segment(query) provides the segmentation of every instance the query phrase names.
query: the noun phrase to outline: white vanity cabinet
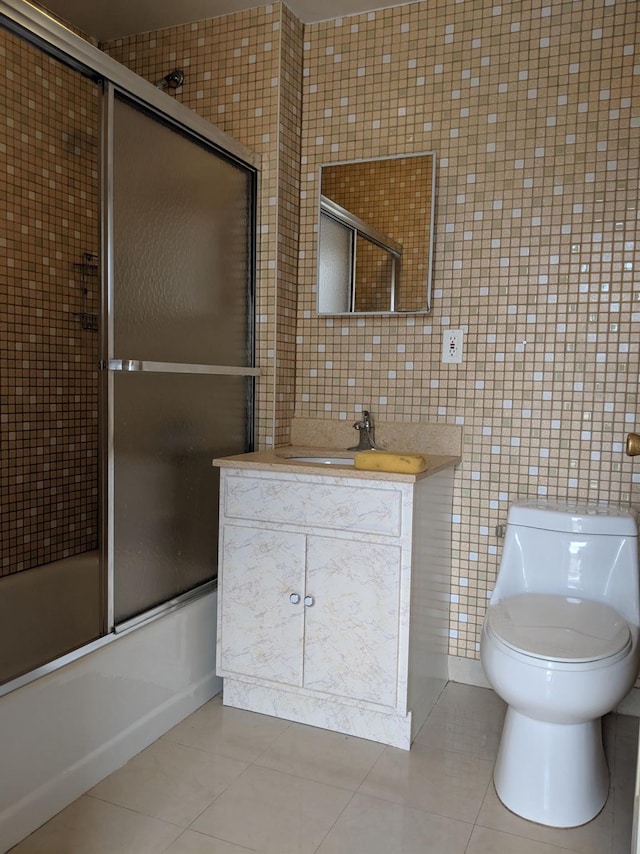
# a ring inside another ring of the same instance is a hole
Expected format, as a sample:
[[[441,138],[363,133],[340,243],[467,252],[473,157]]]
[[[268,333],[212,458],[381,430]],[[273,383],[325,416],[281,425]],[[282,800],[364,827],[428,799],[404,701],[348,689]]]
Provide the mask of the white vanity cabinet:
[[[445,683],[448,624],[452,468],[424,477],[384,475],[384,479],[360,478],[355,471],[339,476],[306,469],[280,470],[221,467],[220,556],[218,607],[217,672],[224,677],[224,703],[408,748]]]
[[[255,526],[247,527],[228,522],[223,527],[222,558],[225,602],[221,612],[220,671],[268,680],[390,706],[395,705],[399,619],[400,549],[396,546],[290,532]],[[380,565],[387,567],[383,577],[377,575]]]

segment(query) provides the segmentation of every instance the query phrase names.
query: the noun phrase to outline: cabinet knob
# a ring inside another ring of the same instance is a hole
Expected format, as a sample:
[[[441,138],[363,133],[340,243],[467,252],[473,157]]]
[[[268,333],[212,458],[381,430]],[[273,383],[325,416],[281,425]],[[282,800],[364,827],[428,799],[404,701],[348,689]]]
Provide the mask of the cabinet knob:
[[[295,605],[300,603],[301,599],[300,594],[296,593],[291,593],[289,599],[290,597],[290,602]]]
[[[313,596],[305,596],[304,601],[304,605],[308,607],[312,607],[313,606],[315,601]]]

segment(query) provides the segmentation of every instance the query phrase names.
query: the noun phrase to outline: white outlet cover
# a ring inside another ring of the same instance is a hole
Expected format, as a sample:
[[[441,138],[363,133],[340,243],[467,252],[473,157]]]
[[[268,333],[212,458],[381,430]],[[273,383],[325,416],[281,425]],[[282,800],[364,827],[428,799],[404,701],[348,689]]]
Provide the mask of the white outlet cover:
[[[458,364],[462,363],[463,349],[463,340],[464,332],[460,329],[448,329],[443,332],[442,351],[442,362],[446,364]]]

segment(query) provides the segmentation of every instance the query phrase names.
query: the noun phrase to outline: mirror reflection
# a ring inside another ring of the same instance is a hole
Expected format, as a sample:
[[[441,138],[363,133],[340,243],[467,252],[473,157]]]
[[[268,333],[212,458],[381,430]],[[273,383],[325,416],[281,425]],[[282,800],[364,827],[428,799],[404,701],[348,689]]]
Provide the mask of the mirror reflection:
[[[435,153],[429,153],[321,166],[318,261],[318,314],[425,312],[430,310],[435,188]]]

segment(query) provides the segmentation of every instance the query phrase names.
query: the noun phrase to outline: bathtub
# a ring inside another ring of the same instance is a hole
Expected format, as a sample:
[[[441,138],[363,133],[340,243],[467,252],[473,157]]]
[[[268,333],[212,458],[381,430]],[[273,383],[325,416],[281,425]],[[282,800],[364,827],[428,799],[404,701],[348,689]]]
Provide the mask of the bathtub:
[[[223,683],[215,674],[216,605],[217,591],[212,591],[130,632],[100,638],[70,656],[68,662],[0,698],[0,736],[2,743],[2,772],[0,776],[0,852],[6,851],[220,691]]]

